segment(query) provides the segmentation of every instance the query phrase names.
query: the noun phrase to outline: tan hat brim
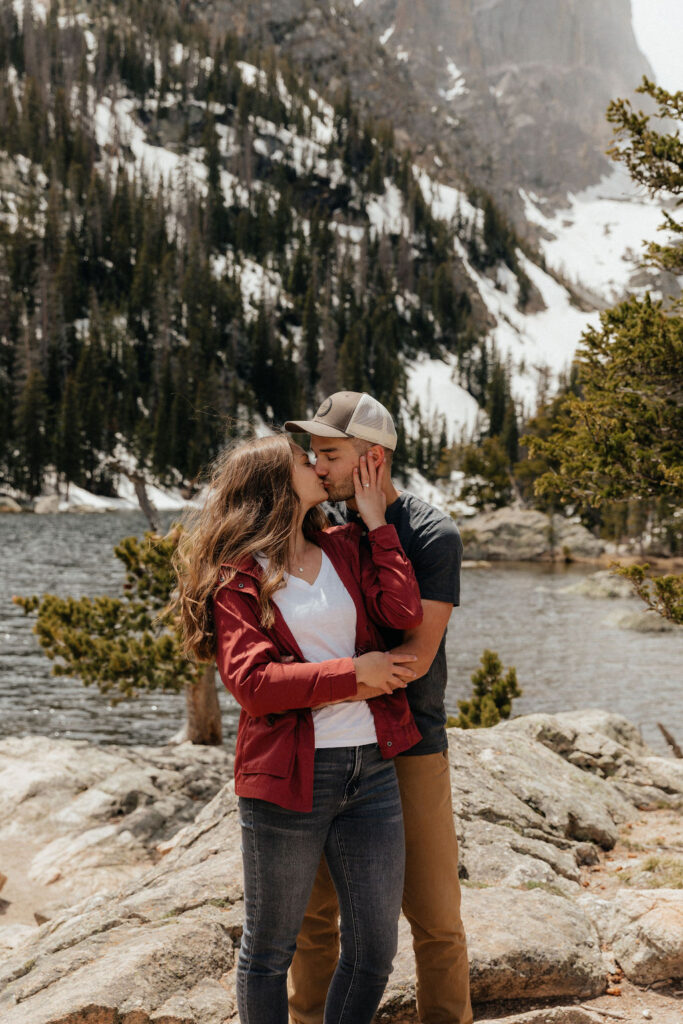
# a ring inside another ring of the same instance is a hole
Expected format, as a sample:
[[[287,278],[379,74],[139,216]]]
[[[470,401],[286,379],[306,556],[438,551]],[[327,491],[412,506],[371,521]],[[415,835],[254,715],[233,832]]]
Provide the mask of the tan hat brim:
[[[351,435],[328,425],[315,420],[309,421],[287,421],[284,425],[284,429],[290,432],[299,433],[307,433],[315,436],[339,438],[347,438]]]

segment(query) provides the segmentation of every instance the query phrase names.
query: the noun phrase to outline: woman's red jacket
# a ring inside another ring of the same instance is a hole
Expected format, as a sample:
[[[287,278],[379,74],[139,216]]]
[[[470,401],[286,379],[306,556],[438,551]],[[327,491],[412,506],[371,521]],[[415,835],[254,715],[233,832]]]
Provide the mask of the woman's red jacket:
[[[275,622],[269,629],[261,627],[258,592],[261,568],[254,559],[247,560],[217,592],[214,601],[218,669],[223,682],[241,706],[235,758],[236,791],[239,795],[259,798],[296,811],[312,810],[315,740],[311,707],[356,695],[355,667],[350,657],[316,663],[306,662],[278,607],[274,604]],[[405,556],[393,526],[384,525],[368,533],[370,551],[360,544],[361,529],[355,524],[331,528],[317,535],[316,541],[329,558],[357,607],[356,654],[386,649],[377,625],[405,629],[414,628],[423,620],[420,595],[411,564]],[[380,752],[387,759],[413,746],[421,738],[411,714],[404,690],[368,700],[374,719]],[[294,660],[282,662],[284,655]]]

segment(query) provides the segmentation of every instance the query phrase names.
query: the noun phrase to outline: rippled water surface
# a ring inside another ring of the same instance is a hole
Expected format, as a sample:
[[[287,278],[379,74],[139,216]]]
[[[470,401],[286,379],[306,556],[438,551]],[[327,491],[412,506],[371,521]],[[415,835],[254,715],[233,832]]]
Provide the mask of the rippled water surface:
[[[563,590],[592,570],[586,567],[560,568],[527,565],[464,570],[461,607],[454,612],[448,637],[450,677],[447,700],[449,711],[457,712],[457,700],[470,695],[470,678],[485,647],[498,651],[505,665],[515,665],[525,695],[514,703],[514,713],[550,712],[598,705],[622,714],[641,727],[646,740],[663,753],[665,748],[655,724],[661,720],[683,743],[683,637],[679,634],[641,634],[620,629],[609,621],[618,610],[638,606],[626,600],[592,600]],[[112,553],[114,544],[123,536],[142,533],[147,526],[141,514],[120,512],[88,515],[1,515],[0,525],[0,736],[33,733],[126,744],[162,742],[181,727],[185,702],[181,695],[153,694],[112,706],[96,689],[86,688],[78,681],[50,675],[50,665],[32,633],[32,623],[11,601],[11,595],[50,592],[64,596],[118,592],[124,571]],[[220,687],[226,734],[234,734],[237,720],[236,705]]]

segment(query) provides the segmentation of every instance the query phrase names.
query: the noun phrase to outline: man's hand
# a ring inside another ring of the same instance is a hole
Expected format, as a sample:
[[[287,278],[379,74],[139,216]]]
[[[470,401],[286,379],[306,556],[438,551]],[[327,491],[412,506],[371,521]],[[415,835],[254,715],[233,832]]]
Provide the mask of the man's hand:
[[[402,643],[393,649],[392,654],[412,654],[416,656],[416,660],[411,666],[415,671],[417,679],[421,677],[430,669],[449,621],[453,606],[449,603],[427,600],[422,600],[423,618],[421,624],[414,629],[406,631]]]
[[[416,672],[408,665],[416,660],[412,653],[401,653],[373,651],[353,658],[358,687],[363,686],[386,693],[391,693],[395,689],[404,687],[411,681],[416,678]]]
[[[453,606],[452,604],[435,601],[422,601],[423,613],[423,621],[417,628],[405,632],[403,642],[390,653],[397,655],[412,654],[416,660],[410,662],[410,667],[414,672],[413,678],[419,678],[426,674],[432,664],[449,621]],[[358,683],[357,694],[345,700],[367,700],[381,695],[387,691]]]

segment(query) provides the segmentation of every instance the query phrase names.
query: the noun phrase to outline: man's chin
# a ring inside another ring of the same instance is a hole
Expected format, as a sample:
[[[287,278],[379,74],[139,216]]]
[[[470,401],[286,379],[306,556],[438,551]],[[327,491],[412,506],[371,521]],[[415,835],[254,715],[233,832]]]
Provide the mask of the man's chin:
[[[349,488],[339,487],[330,487],[327,492],[327,500],[337,502],[342,501],[346,501],[354,497],[355,491],[352,486],[349,490]]]

